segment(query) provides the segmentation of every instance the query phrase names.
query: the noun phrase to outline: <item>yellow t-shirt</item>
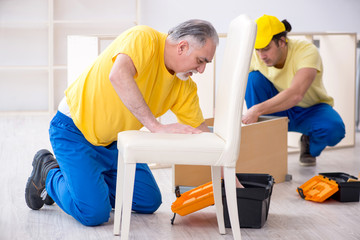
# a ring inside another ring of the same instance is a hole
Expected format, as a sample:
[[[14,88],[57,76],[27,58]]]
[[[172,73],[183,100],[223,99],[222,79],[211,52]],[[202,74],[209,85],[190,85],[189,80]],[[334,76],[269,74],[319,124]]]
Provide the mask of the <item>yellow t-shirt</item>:
[[[177,117],[180,123],[187,124],[193,127],[198,127],[204,120],[199,104],[199,100],[197,94],[197,87],[193,80],[182,81],[167,71],[164,61],[164,50],[167,34],[158,32],[151,28],[146,26],[136,26],[124,32],[111,43],[89,68],[85,70],[75,82],[73,82],[65,92],[71,116],[75,124],[83,134],[88,141],[94,145],[101,146],[105,146],[117,140],[117,133],[121,131],[130,130],[138,130],[143,126],[124,105],[115,91],[109,79],[110,72],[117,55],[120,53],[130,56],[137,70],[137,73],[134,78],[145,100],[155,117],[159,117],[171,109]]]
[[[250,71],[260,71],[267,79],[273,83],[276,89],[280,92],[290,87],[291,84],[296,72],[302,68],[314,68],[318,71],[315,79],[304,96],[301,102],[296,105],[304,108],[312,106],[319,103],[326,103],[333,106],[333,98],[328,95],[322,81],[323,67],[321,58],[318,51],[314,45],[307,41],[296,39],[289,39],[288,44],[288,53],[284,67],[280,69],[273,67],[268,67],[259,57],[255,51],[254,51],[251,62]]]

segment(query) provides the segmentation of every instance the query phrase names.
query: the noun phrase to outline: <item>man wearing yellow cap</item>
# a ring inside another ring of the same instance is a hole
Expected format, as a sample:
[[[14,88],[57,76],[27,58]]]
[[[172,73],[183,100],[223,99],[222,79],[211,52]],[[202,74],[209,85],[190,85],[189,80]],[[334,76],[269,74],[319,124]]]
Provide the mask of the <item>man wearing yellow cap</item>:
[[[252,58],[249,75],[245,98],[248,110],[241,121],[246,124],[257,122],[259,115],[285,116],[289,118],[288,130],[302,133],[301,142],[300,164],[306,166],[316,165],[316,158],[326,146],[333,146],[340,142],[345,135],[345,126],[340,116],[333,108],[334,99],[327,94],[322,81],[323,70],[322,61],[317,49],[313,44],[306,41],[287,38],[287,33],[291,30],[291,26],[287,20],[279,21],[275,16],[264,15],[256,20],[258,28],[255,45],[255,50]]]

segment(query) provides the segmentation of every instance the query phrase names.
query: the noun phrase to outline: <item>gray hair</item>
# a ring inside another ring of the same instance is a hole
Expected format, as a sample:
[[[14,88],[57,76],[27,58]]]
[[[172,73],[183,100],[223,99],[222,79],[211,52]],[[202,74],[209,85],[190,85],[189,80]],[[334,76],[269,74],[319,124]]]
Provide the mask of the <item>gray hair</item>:
[[[182,40],[190,41],[190,44],[194,44],[200,47],[203,47],[208,39],[212,39],[212,40],[217,46],[219,43],[219,38],[217,32],[211,23],[207,21],[203,20],[196,19],[192,19],[182,23],[175,27],[169,30],[168,34],[168,38],[171,42],[176,43]]]

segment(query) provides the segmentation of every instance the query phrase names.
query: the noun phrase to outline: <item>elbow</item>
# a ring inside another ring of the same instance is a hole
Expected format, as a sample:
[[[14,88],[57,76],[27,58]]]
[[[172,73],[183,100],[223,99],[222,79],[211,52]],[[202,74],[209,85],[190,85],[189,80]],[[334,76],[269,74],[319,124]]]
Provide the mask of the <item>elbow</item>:
[[[112,84],[114,85],[115,82],[116,84],[116,78],[117,80],[116,75],[112,70],[109,75],[109,79]]]
[[[298,104],[300,102],[301,102],[304,96],[300,94],[294,94],[292,98],[292,101],[294,106]]]
[[[118,73],[114,71],[111,71],[109,75],[109,80],[112,85],[115,89],[120,88],[122,86],[121,83],[120,79],[121,79]]]

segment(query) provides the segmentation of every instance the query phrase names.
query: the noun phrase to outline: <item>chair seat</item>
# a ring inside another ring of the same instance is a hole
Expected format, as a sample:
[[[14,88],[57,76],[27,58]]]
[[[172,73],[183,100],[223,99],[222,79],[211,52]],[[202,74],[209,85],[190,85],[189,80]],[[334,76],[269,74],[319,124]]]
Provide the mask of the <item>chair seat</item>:
[[[200,134],[178,134],[156,133],[141,131],[132,130],[118,133],[118,149],[123,152],[126,163],[152,163],[181,164],[204,165],[211,165],[216,166],[220,165],[219,160],[225,146],[225,142],[217,135],[213,133],[209,133],[205,132]]]

